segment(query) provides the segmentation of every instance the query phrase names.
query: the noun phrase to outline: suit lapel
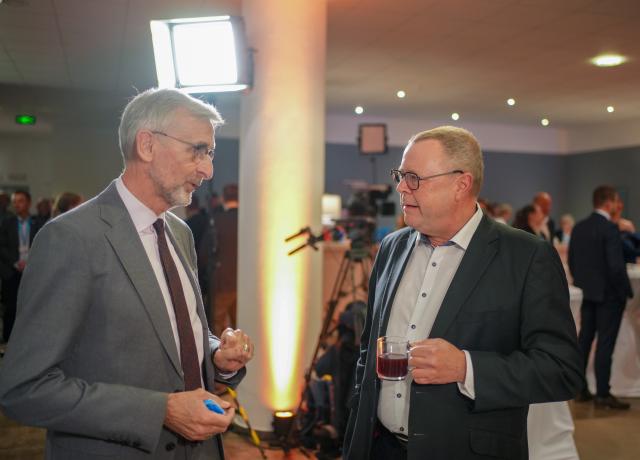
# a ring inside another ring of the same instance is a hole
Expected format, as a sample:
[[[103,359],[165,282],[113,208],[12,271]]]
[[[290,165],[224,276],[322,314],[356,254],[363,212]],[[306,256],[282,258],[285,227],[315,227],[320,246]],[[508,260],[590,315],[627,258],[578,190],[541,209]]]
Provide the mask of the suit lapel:
[[[174,337],[163,296],[145,250],[129,215],[116,190],[115,183],[112,183],[101,196],[101,216],[111,227],[105,234],[138,294],[156,332],[171,362],[178,374],[182,372]]]
[[[387,279],[387,283],[383,288],[380,318],[381,318],[378,336],[384,335],[387,327],[393,302],[401,279],[410,257],[412,251],[415,246],[417,233],[415,231],[411,231],[406,234],[406,239],[401,239],[391,250],[391,254],[388,256],[391,262],[390,275]]]
[[[444,298],[429,337],[435,338],[444,336],[457,315],[460,309],[479,281],[497,253],[499,244],[498,235],[494,228],[495,223],[492,222],[484,215],[477,229],[472,238],[458,269]]]

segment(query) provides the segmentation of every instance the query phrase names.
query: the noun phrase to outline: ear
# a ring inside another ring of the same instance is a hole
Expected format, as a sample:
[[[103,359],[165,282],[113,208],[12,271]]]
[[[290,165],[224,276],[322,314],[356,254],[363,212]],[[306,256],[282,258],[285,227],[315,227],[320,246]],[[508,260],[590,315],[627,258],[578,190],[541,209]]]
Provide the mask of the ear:
[[[473,183],[473,177],[470,173],[466,172],[459,176],[456,182],[456,197],[461,198],[470,194],[472,189]]]
[[[153,157],[153,134],[151,131],[142,129],[144,130],[139,130],[136,134],[134,146],[133,147],[135,155],[134,156],[140,160],[147,163],[152,161]]]

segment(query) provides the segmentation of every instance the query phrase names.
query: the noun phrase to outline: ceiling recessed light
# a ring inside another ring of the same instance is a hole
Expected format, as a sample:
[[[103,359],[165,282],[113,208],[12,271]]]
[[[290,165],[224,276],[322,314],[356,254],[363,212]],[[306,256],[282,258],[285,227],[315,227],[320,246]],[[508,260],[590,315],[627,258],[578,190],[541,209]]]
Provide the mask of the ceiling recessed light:
[[[544,118],[540,120],[540,122],[542,126],[546,126],[545,127],[549,125],[550,123],[548,119]]]
[[[398,92],[396,93],[398,98],[405,98],[406,96],[406,92],[402,90],[398,90],[400,91],[396,91]]]
[[[459,114],[454,112],[454,113],[451,114],[451,119],[455,121],[457,121],[460,117],[460,115]]]
[[[507,104],[510,106],[514,106],[516,103],[515,99],[511,98],[510,97],[507,101]]]
[[[615,109],[613,106],[608,106],[607,108],[607,112],[612,113],[616,110]]]
[[[626,62],[627,58],[624,56],[616,54],[604,54],[593,57],[590,60],[591,63],[599,67],[611,67],[620,65]]]
[[[364,108],[361,106],[356,106],[354,110],[355,113],[359,115],[363,113],[364,112]]]

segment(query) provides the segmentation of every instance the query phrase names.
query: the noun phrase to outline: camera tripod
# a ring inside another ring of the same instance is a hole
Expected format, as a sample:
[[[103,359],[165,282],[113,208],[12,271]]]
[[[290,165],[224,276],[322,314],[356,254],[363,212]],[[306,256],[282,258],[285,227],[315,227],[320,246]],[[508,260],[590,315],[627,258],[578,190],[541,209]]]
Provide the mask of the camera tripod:
[[[294,415],[296,419],[292,425],[282,447],[287,453],[294,444],[292,437],[297,420],[300,415],[304,400],[309,388],[312,375],[318,360],[318,356],[330,335],[335,331],[336,327],[331,328],[336,309],[341,299],[351,293],[352,301],[357,301],[357,291],[359,286],[364,292],[368,292],[368,285],[371,266],[371,257],[370,248],[364,244],[351,244],[349,249],[345,252],[332,287],[331,294],[323,320],[322,325],[310,364],[305,373],[304,384],[299,405]],[[314,243],[322,241],[321,237],[313,235],[307,227],[286,240],[287,241],[305,233],[309,234],[307,243],[297,248],[289,254],[297,252],[308,245],[317,250]],[[361,272],[361,283],[356,283],[356,269],[359,265]],[[302,446],[298,446],[304,455],[309,456],[308,451]],[[350,276],[350,291],[346,291],[348,280]]]

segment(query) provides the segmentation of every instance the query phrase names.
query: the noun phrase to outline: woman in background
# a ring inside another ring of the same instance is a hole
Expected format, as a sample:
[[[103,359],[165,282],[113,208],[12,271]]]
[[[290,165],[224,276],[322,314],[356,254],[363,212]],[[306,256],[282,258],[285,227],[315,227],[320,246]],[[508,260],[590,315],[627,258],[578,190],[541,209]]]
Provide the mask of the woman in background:
[[[52,218],[54,218],[76,207],[81,204],[83,200],[81,195],[71,192],[63,192],[56,197],[53,207]]]

